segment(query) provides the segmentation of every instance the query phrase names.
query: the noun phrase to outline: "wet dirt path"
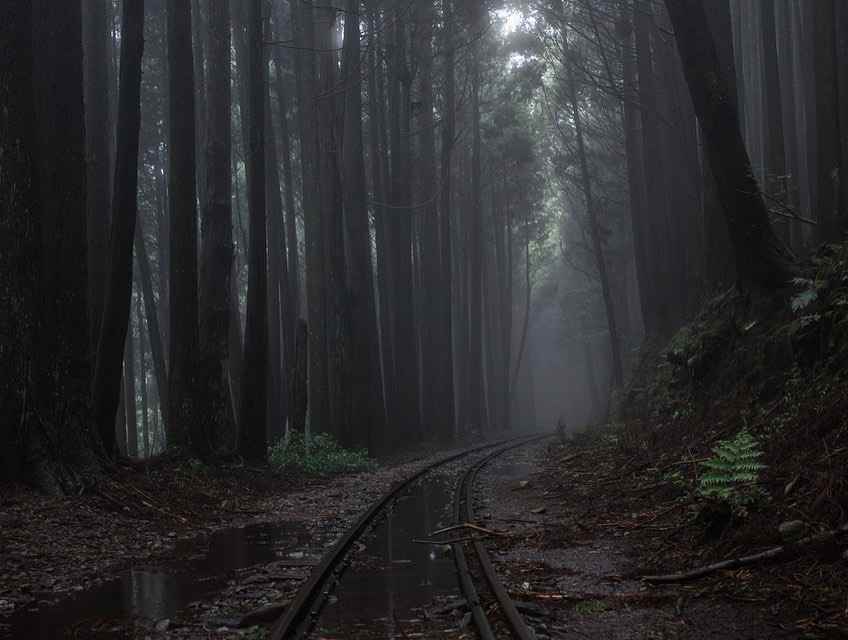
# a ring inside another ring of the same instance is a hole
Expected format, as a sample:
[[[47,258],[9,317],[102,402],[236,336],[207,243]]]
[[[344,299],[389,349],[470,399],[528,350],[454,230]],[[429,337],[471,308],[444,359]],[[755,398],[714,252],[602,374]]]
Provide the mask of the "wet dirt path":
[[[691,597],[691,593],[672,588],[654,588],[644,585],[635,573],[639,550],[631,545],[626,532],[590,528],[581,523],[581,515],[567,499],[568,488],[558,485],[556,469],[550,464],[566,451],[561,444],[544,443],[505,454],[480,472],[475,515],[482,525],[509,534],[509,537],[490,537],[487,546],[504,584],[515,599],[525,603],[526,620],[534,629],[538,638],[589,638],[598,640],[733,639],[746,640],[795,637],[771,622],[767,609],[753,608],[711,597]]]

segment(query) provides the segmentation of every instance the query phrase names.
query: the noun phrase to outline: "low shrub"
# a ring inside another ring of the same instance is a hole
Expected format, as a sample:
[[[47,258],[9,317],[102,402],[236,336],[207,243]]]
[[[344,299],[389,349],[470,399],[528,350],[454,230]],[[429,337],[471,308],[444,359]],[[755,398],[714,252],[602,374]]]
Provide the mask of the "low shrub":
[[[329,434],[319,434],[307,436],[299,432],[291,432],[288,438],[281,439],[269,448],[269,460],[272,466],[280,470],[295,469],[310,475],[332,475],[341,473],[374,470],[377,464],[364,449],[345,449]]]

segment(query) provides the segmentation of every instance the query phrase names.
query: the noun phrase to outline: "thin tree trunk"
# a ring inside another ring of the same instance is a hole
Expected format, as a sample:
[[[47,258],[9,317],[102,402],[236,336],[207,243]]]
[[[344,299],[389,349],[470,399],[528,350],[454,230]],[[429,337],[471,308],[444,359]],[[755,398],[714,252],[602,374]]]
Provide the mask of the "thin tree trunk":
[[[150,442],[149,433],[150,429],[149,418],[149,405],[147,383],[146,354],[147,350],[143,322],[142,294],[139,291],[136,300],[136,312],[138,331],[139,336],[138,341],[138,366],[140,386],[141,414],[142,419],[141,428],[143,452],[143,457],[147,459],[150,455]]]
[[[139,136],[141,119],[140,98],[143,44],[144,0],[124,0],[122,24],[118,137],[112,209],[114,213],[110,234],[110,250],[106,285],[95,366],[93,391],[95,418],[106,452],[111,455],[114,449],[114,421],[120,394],[120,373],[126,347],[131,308],[133,273],[133,243],[136,229]],[[127,408],[135,412],[134,394],[127,402]],[[135,456],[135,449],[131,447],[130,454]],[[132,369],[131,357],[127,368]],[[135,428],[134,420],[128,427]],[[135,374],[129,369],[128,377]]]
[[[468,410],[467,416],[472,429],[482,429],[483,398],[482,393],[483,371],[482,350],[483,328],[482,291],[483,280],[482,219],[482,183],[481,178],[482,158],[480,92],[481,76],[480,49],[479,42],[474,40],[471,63],[471,108],[472,130],[471,202],[468,235],[468,249],[470,254],[469,287],[469,315],[468,374],[466,380]]]
[[[159,322],[159,316],[153,292],[151,268],[141,228],[137,226],[135,236],[135,257],[139,268],[138,272],[142,290],[152,358],[154,366],[153,368],[158,392],[157,396],[163,407],[162,413],[164,417],[166,411],[168,386],[164,347]]]
[[[286,239],[288,254],[288,265],[289,283],[287,289],[287,298],[284,302],[285,308],[289,310],[287,314],[291,321],[291,326],[284,330],[284,339],[288,339],[293,346],[297,320],[300,316],[300,264],[297,232],[293,174],[291,154],[291,138],[288,113],[289,98],[284,77],[283,48],[272,46],[276,73],[276,92],[279,111],[280,136],[283,174],[283,185],[285,197]],[[282,13],[278,18],[278,35],[282,40]]]
[[[611,348],[613,379],[617,388],[623,384],[623,371],[618,332],[608,272],[601,235],[596,202],[593,197],[592,181],[589,169],[583,133],[582,117],[580,111],[576,83],[572,66],[567,63],[567,69],[572,117],[574,127],[581,174],[582,189],[586,202],[586,212],[588,219],[593,252],[600,282],[605,310]]]
[[[443,0],[444,48],[444,83],[441,161],[440,226],[440,267],[441,275],[439,312],[442,319],[439,342],[441,358],[439,377],[441,384],[438,402],[441,412],[439,437],[444,442],[453,438],[456,428],[454,385],[453,305],[452,300],[453,283],[452,220],[452,165],[455,131],[455,54],[453,0]]]
[[[249,224],[248,296],[246,312],[243,367],[241,381],[241,405],[238,453],[252,461],[264,460],[266,455],[266,385],[268,336],[267,331],[267,292],[265,211],[266,203],[265,176],[265,133],[264,129],[265,103],[263,40],[261,0],[248,0],[246,14],[247,44],[247,90],[249,106],[249,134],[245,150],[248,184]]]
[[[136,395],[136,374],[134,340],[132,328],[132,306],[130,302],[130,313],[128,329],[126,336],[124,359],[124,400],[126,435],[126,456],[133,457],[138,457],[138,435]]]

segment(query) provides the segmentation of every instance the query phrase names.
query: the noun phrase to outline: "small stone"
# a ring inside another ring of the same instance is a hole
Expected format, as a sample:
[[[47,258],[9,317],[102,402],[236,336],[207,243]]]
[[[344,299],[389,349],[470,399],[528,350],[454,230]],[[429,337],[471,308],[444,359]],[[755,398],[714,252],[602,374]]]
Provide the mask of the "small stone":
[[[162,619],[155,624],[154,629],[157,632],[164,632],[168,630],[170,626],[170,619]]]
[[[523,480],[519,482],[519,488],[523,489],[529,487],[530,483],[528,480]]]
[[[546,512],[547,511],[547,507],[539,507],[531,510],[531,513],[536,514],[542,514]]]
[[[797,540],[805,533],[807,526],[805,522],[801,520],[784,521],[778,528],[780,534],[784,541],[789,542]]]
[[[467,612],[462,618],[459,627],[461,631],[468,627],[471,622],[472,616],[471,612]]]

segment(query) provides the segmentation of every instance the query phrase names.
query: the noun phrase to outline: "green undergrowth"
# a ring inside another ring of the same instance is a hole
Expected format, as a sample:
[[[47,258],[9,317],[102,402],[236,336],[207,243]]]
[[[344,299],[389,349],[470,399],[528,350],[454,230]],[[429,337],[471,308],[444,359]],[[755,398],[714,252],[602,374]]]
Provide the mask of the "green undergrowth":
[[[730,289],[706,302],[695,318],[664,343],[655,341],[647,346],[614,412],[615,422],[603,429],[603,437],[634,464],[639,464],[661,484],[695,504],[722,502],[751,522],[750,529],[773,533],[780,521],[800,518],[819,523],[822,528],[839,526],[848,512],[848,477],[843,471],[848,465],[848,244],[830,244],[820,248],[801,265],[801,274],[785,289],[767,297]]]
[[[269,448],[269,460],[272,466],[279,470],[296,470],[309,475],[327,475],[374,470],[379,465],[370,457],[365,449],[348,449],[343,447],[329,434],[318,434],[306,436],[300,432],[291,432],[288,438],[284,438]]]

